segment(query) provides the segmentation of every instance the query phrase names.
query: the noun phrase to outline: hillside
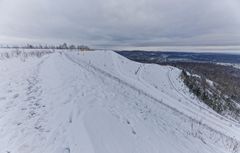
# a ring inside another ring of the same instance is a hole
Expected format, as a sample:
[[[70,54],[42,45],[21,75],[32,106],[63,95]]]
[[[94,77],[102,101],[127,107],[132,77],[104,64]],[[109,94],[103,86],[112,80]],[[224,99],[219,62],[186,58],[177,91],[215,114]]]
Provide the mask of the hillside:
[[[240,121],[240,107],[239,103],[240,99],[240,86],[239,82],[240,78],[240,70],[232,66],[228,66],[210,63],[205,63],[183,62],[171,63],[183,70],[182,77],[185,84],[189,87],[190,91],[196,95],[200,99],[214,110],[220,114],[233,120]],[[184,73],[184,71],[187,72],[188,73]]]
[[[182,70],[169,66],[163,66],[152,64],[143,64],[131,61],[112,51],[75,52],[71,51],[46,51],[42,50],[30,51],[17,51],[2,50],[0,59],[0,152],[13,153],[126,153],[157,153],[161,152],[168,153],[240,153],[240,124],[224,117],[215,112],[191,93],[180,78]]]

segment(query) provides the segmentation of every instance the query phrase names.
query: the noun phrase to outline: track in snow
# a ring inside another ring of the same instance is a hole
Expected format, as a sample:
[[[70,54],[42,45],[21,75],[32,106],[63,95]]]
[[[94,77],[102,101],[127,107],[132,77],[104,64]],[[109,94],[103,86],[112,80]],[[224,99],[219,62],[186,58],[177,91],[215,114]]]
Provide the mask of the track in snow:
[[[221,135],[225,135],[227,138],[228,136],[221,132],[215,129],[214,129],[201,121],[194,118],[182,112],[175,108],[170,106],[153,96],[143,90],[136,87],[118,77],[115,76],[105,71],[94,66],[90,63],[85,62],[78,59],[77,61],[72,57],[67,54],[65,54],[66,57],[73,62],[78,65],[85,69],[86,69],[91,72],[95,74],[97,73],[101,75],[103,75],[120,83],[145,96],[162,105],[163,105],[168,108],[178,113],[187,117],[193,121],[194,122],[198,124],[201,122],[202,125],[205,126],[211,130],[217,132],[215,133],[219,133]],[[219,125],[221,129],[221,125],[219,124],[216,124],[218,127]],[[171,82],[170,78],[169,81],[170,82]],[[216,117],[220,117],[218,116],[216,115]],[[232,139],[231,137],[228,138]],[[206,120],[208,120],[207,117]],[[227,126],[229,125],[228,123]],[[210,112],[209,110],[208,112]],[[222,119],[221,117],[220,119]]]

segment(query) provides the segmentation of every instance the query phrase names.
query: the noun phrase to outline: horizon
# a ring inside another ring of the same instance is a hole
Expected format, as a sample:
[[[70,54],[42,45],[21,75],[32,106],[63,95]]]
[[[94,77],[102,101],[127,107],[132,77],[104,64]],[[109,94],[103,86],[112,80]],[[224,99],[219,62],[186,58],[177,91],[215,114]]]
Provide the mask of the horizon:
[[[75,44],[67,43],[68,46],[72,45],[79,46],[86,46],[91,48],[89,49],[100,50],[104,50],[123,51],[146,51],[173,52],[180,52],[207,53],[223,53],[236,54],[240,54],[240,45],[238,46],[159,46],[135,47],[130,47],[132,46],[124,47],[120,46],[102,47],[102,48],[95,46],[89,46],[86,44]],[[47,43],[39,44],[41,43],[37,44],[25,43],[23,44],[9,44],[11,45],[5,44],[0,44],[0,48],[23,48],[27,46],[27,45],[40,46],[38,45],[45,46],[49,46],[47,47],[55,46],[55,47],[63,44],[64,43],[48,44]]]

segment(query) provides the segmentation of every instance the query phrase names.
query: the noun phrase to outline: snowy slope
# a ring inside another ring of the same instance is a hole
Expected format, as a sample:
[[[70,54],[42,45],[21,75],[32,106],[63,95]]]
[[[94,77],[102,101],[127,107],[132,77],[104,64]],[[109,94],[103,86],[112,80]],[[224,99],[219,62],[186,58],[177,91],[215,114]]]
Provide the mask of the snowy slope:
[[[240,152],[240,127],[238,123],[221,117],[190,94],[179,78],[180,70],[172,67],[137,63],[129,60],[111,51],[78,52],[65,52],[57,51],[51,54],[47,54],[39,58],[34,57],[23,60],[17,57],[0,60],[0,152],[19,153],[157,153],[161,152],[168,153],[219,153]]]

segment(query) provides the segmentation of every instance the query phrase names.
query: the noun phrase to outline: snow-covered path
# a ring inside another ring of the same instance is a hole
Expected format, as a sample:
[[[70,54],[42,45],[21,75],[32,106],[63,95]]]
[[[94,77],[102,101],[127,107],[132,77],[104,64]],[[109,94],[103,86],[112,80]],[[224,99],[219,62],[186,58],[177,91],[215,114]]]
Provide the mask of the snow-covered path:
[[[0,61],[0,140],[0,152],[19,153],[157,153],[161,152],[168,153],[211,153],[240,152],[239,148],[240,132],[239,124],[220,117],[190,95],[179,79],[180,70],[171,67],[155,65],[141,64],[128,60],[111,51],[96,51],[83,53],[71,52],[57,52],[38,58],[29,58],[24,62],[14,58]]]

